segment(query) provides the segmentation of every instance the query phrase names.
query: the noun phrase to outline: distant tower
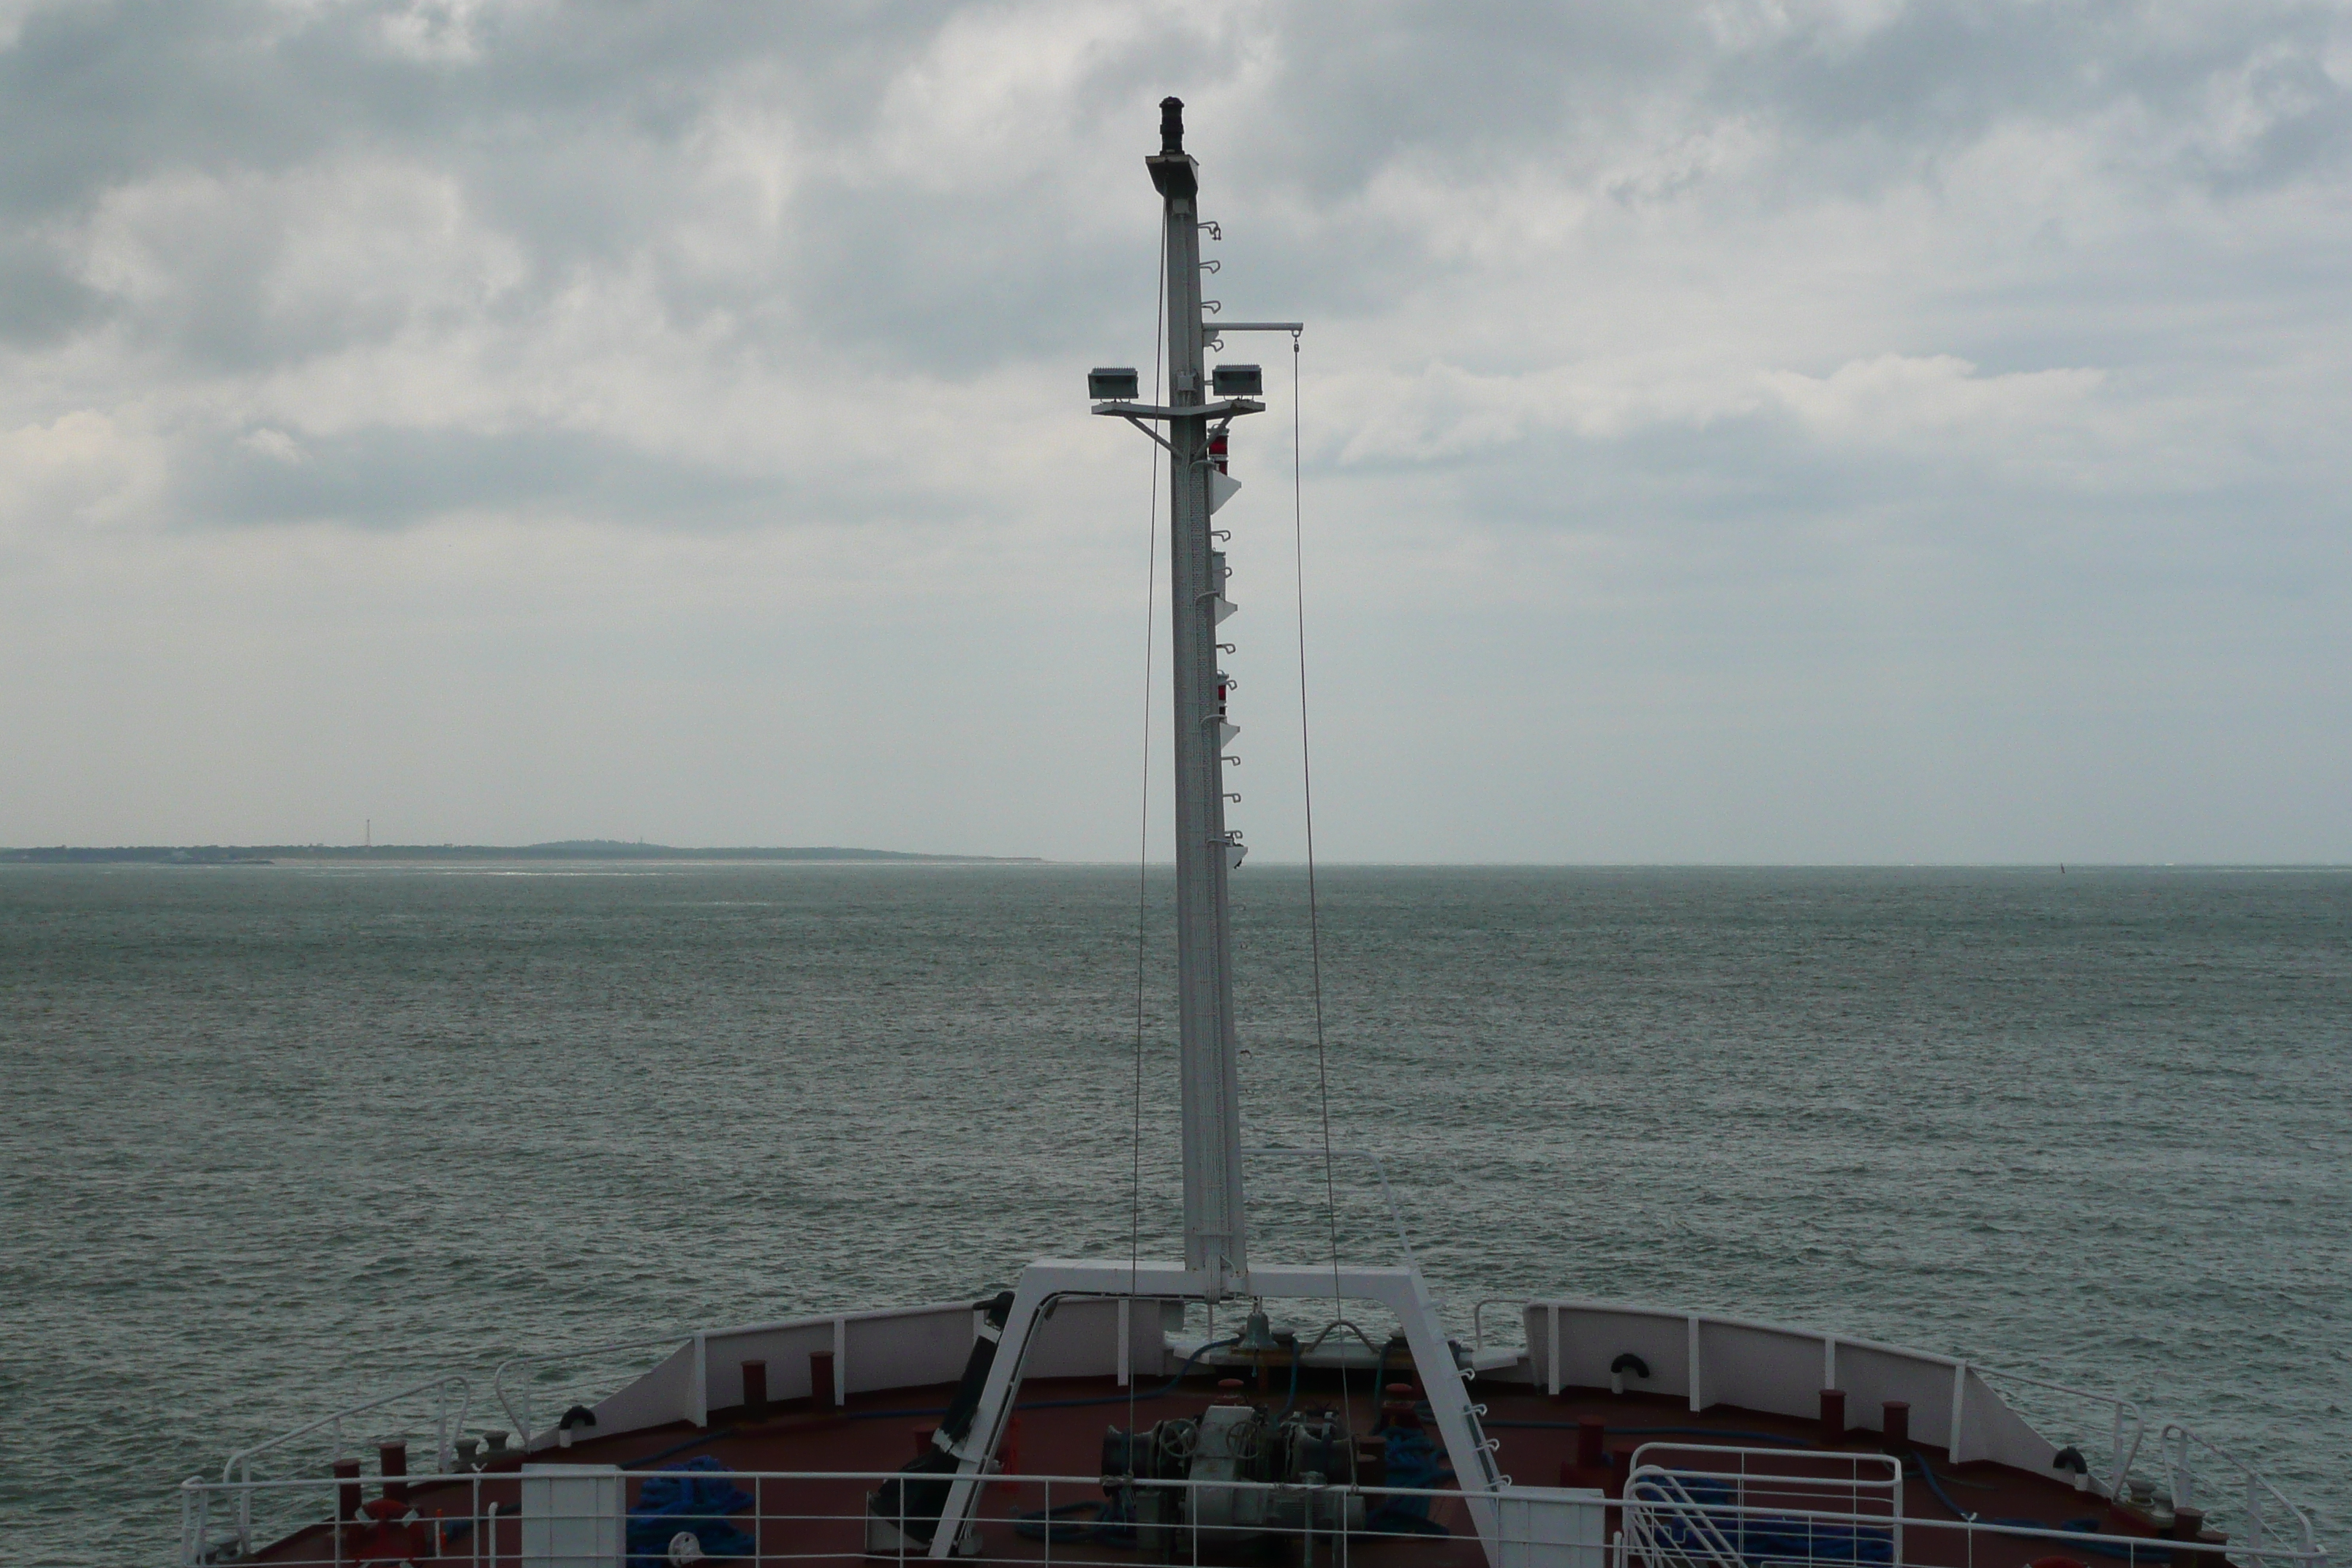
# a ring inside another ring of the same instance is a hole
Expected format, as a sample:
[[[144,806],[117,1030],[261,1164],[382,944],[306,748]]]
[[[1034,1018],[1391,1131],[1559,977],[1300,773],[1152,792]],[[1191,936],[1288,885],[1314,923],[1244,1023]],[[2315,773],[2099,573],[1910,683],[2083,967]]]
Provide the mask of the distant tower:
[[[364,847],[372,849],[372,817],[365,818],[364,839]]]

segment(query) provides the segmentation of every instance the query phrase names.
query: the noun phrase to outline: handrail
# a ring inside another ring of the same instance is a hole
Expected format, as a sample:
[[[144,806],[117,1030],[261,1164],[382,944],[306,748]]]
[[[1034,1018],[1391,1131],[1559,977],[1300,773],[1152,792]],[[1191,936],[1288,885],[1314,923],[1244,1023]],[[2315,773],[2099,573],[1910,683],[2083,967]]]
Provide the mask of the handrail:
[[[1663,1556],[1684,1563],[1707,1563],[1713,1568],[1745,1568],[1743,1554],[1724,1533],[1713,1516],[1693,1499],[1676,1473],[1652,1466],[1630,1470],[1622,1492],[1626,1526],[1646,1560]],[[1697,1539],[1699,1552],[1696,1554],[1677,1540],[1657,1541],[1649,1522],[1656,1515],[1664,1515]]]
[[[251,1486],[251,1465],[255,1457],[325,1427],[333,1428],[334,1458],[341,1458],[344,1452],[343,1419],[379,1409],[429,1389],[436,1392],[436,1440],[435,1468],[446,1469],[453,1458],[447,1405],[447,1390],[454,1384],[460,1394],[456,1426],[461,1434],[470,1407],[470,1382],[461,1374],[448,1373],[425,1380],[370,1401],[350,1405],[251,1447],[231,1453],[222,1465],[221,1484],[232,1485],[232,1472],[242,1467],[245,1485]],[[250,1551],[251,1521],[248,1498],[247,1506],[241,1509],[236,1529],[240,1551]]]
[[[1885,1515],[1696,1500],[1673,1472],[1646,1466],[1630,1474],[1624,1500],[1592,1505],[1623,1509],[1633,1525],[1644,1515],[1673,1511],[1703,1527],[1736,1563],[1740,1560],[1724,1528],[1724,1521],[1754,1519],[1883,1530],[1892,1521]],[[2227,1568],[2229,1552],[2245,1551],[2242,1543],[2196,1542],[2072,1531],[2059,1525],[2003,1524],[1979,1520],[1948,1521],[1913,1517],[1900,1521],[1910,1530],[2051,1542],[2147,1562],[2163,1553],[2174,1564],[2194,1562],[2200,1568]],[[224,1494],[284,1496],[305,1489],[331,1500],[341,1479],[312,1477],[215,1482],[199,1476],[181,1484],[185,1563],[193,1564],[202,1556],[193,1544],[200,1540],[215,1499]],[[1318,1490],[1344,1495],[1461,1500],[1493,1504],[1526,1489],[1424,1489],[1326,1484],[1320,1487],[1272,1482],[1174,1479],[1145,1483],[1163,1489],[1273,1492]],[[897,1470],[821,1470],[786,1471],[731,1469],[699,1473],[709,1479],[784,1482],[883,1482],[900,1476]],[[412,1489],[458,1484],[472,1489],[478,1502],[481,1488],[514,1480],[513,1471],[499,1470],[409,1476]],[[1102,1477],[1021,1475],[990,1476],[980,1484],[999,1487],[1075,1487],[1098,1494]],[[2315,1545],[2273,1550],[2266,1554],[2273,1563],[2326,1568],[2329,1556]],[[1698,1554],[1673,1548],[1686,1562]],[[1654,1486],[1660,1496],[1641,1495]]]
[[[1672,1320],[1680,1324],[1695,1319],[1703,1323],[1785,1334],[1815,1342],[1832,1339],[1841,1349],[1853,1349],[1907,1357],[1948,1369],[1964,1365],[1975,1370],[1975,1364],[1954,1356],[1882,1342],[1834,1331],[1776,1322],[1718,1312],[1601,1299],[1534,1297],[1523,1304],[1528,1308],[1555,1308],[1564,1311],[1603,1311]]]
[[[2127,1398],[2094,1392],[2005,1368],[1988,1366],[1959,1357],[1836,1332],[1729,1314],[1599,1299],[1536,1297],[1528,1300],[1521,1310],[1612,1312],[1767,1332],[1833,1344],[1840,1350],[1855,1350],[1895,1356],[1948,1369],[1963,1378],[1969,1373],[2032,1386],[2107,1406],[2113,1414],[2108,1458],[2111,1471],[2104,1496],[2120,1497],[2131,1467],[2144,1445],[2147,1418],[2137,1404]],[[1480,1307],[1508,1299],[1493,1299]]]
[[[2109,1406],[2113,1413],[2109,1454],[2110,1474],[2104,1494],[2115,1500],[2122,1498],[2133,1462],[2137,1459],[2145,1437],[2146,1418],[2138,1405],[2128,1398],[2089,1391],[2008,1369],[1972,1364],[1969,1369],[1984,1378],[1998,1378]],[[2124,1423],[2127,1413],[2132,1423],[2129,1443],[2125,1442]]]
[[[1979,1519],[1945,1520],[1906,1515],[1900,1522],[1912,1530],[1952,1531],[2067,1542],[2082,1548],[2105,1548],[2117,1554],[2155,1563],[2167,1554],[2176,1565],[2187,1555],[2216,1568],[2224,1568],[2229,1553],[2246,1550],[2238,1542],[2183,1542],[2166,1537],[2117,1535],[2070,1530],[2062,1525],[2005,1523]],[[1891,1522],[1884,1517],[1769,1506],[1691,1502],[1682,1506],[1712,1516],[1747,1516],[1811,1522],[1882,1527]],[[2289,1561],[2325,1564],[2329,1555],[2315,1544],[2309,1549],[2274,1552],[2273,1556]],[[1626,1510],[1634,1512],[1643,1504],[1630,1497],[1631,1476]]]
[[[470,1385],[467,1377],[452,1373],[428,1379],[375,1399],[351,1405],[249,1447],[232,1453],[222,1466],[222,1483],[229,1483],[231,1470],[241,1464],[249,1468],[251,1458],[330,1425],[337,1426],[337,1458],[341,1456],[340,1424],[343,1418],[374,1410],[426,1389],[446,1388],[453,1384],[465,1393],[465,1401],[461,1405],[458,1426],[462,1428],[464,1415],[470,1404]],[[445,1464],[451,1452],[444,1432],[436,1464]]]
[[[1832,1498],[1843,1489],[1853,1516],[1874,1521],[1887,1530],[1895,1563],[1902,1562],[1905,1512],[1903,1461],[1891,1455],[1830,1450],[1795,1450],[1780,1447],[1717,1446],[1688,1439],[1662,1439],[1639,1444],[1627,1460],[1629,1492],[1634,1478],[1664,1474],[1732,1483],[1738,1506],[1747,1507],[1751,1485],[1766,1492],[1820,1493]],[[1845,1476],[1749,1468],[1750,1459],[1817,1464],[1846,1462],[1850,1469]],[[1738,1469],[1702,1469],[1688,1462],[1669,1466],[1648,1457],[1659,1453],[1706,1457],[1709,1461],[1736,1456]],[[1864,1494],[1886,1511],[1864,1513]],[[1864,1471],[1884,1469],[1884,1475],[1867,1476]]]
[[[533,1353],[509,1357],[499,1363],[493,1373],[493,1393],[517,1434],[517,1447],[527,1453],[531,1440],[530,1422],[531,1393],[526,1384],[520,1391],[524,1403],[519,1417],[505,1386],[505,1377],[509,1367],[576,1360],[607,1352],[659,1344],[680,1346],[693,1342],[693,1334],[648,1336],[571,1350]]]
[[[1515,1297],[1485,1298],[1473,1306],[1473,1353],[1483,1351],[1483,1312],[1485,1308],[1491,1305],[1518,1304],[1519,1299]]]
[[[2305,1552],[2315,1547],[2315,1529],[2306,1514],[2272,1483],[2240,1458],[2180,1423],[2168,1423],[2160,1430],[2158,1450],[2175,1508],[2197,1506],[2194,1491],[2195,1479],[2189,1451],[2193,1444],[2233,1468],[2246,1486],[2244,1528],[2252,1532],[2252,1541],[2240,1543],[2259,1563],[2265,1541],[2265,1523],[2262,1495],[2265,1491],[2293,1518]]]
[[[1654,1439],[1638,1445],[1628,1460],[1629,1473],[1648,1469],[1727,1479],[1782,1483],[1800,1488],[1867,1488],[1899,1494],[1902,1483],[1902,1461],[1893,1455],[1846,1450],[1722,1446],[1693,1439]],[[1855,1473],[1846,1478],[1747,1470],[1744,1462],[1751,1457],[1818,1463],[1845,1461],[1853,1465]],[[1664,1465],[1644,1460],[1654,1451],[1715,1457],[1739,1457],[1743,1467],[1740,1470],[1699,1470],[1689,1465]],[[1860,1473],[1863,1467],[1885,1467],[1885,1478],[1867,1478]]]

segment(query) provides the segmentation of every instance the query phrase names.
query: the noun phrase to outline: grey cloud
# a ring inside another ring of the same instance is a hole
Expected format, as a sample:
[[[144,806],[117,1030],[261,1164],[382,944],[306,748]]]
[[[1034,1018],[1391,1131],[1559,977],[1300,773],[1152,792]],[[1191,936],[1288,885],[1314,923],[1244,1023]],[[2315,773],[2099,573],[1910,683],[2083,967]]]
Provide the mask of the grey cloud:
[[[104,295],[82,282],[52,245],[22,237],[0,239],[0,342],[24,348],[48,347],[106,319],[112,311]]]
[[[2138,0],[2065,6],[1962,4],[1959,0],[1931,0],[1905,6],[1855,39],[1827,23],[1793,30],[1769,46],[1720,63],[1712,91],[1716,102],[1772,116],[1824,155],[1821,168],[1867,190],[1952,154],[2003,122],[2071,123],[2121,110],[2140,110],[2147,125],[2177,128],[2191,134],[2168,172],[2207,174],[2214,189],[2262,183],[2227,176],[2229,169],[2259,167],[2270,184],[2326,169],[2350,147],[2340,107],[2346,96],[2319,63],[2346,24],[2335,8],[2306,5],[2220,7],[2188,15]],[[2269,93],[2273,117],[2249,160],[2219,154],[2214,100],[2242,76],[2297,90]],[[2163,161],[2168,153],[2161,134],[2126,157]]]
[[[805,496],[789,479],[729,473],[576,432],[548,430],[483,434],[450,430],[378,429],[284,445],[253,439],[194,443],[182,460],[182,494],[189,521],[208,523],[332,521],[369,528],[396,527],[466,513],[550,514],[660,525],[667,521],[747,526],[789,520],[807,504]]]
[[[349,5],[298,12],[217,0],[114,0],[35,11],[0,60],[0,190],[23,211],[68,208],[99,186],[157,167],[280,169],[340,147],[373,143],[431,149],[473,146],[492,156],[562,145],[569,130],[624,126],[635,139],[674,142],[696,123],[711,84],[752,59],[782,77],[794,93],[836,108],[870,101],[873,80],[895,61],[843,47],[853,31],[887,37],[895,31],[887,11],[851,25],[828,6],[572,5],[547,10],[487,11],[476,58],[408,58],[385,45],[381,25],[410,8],[394,4]]]
[[[790,203],[791,255],[772,275],[702,275],[669,247],[710,197],[693,189],[693,139],[737,96],[773,106],[819,154],[870,142],[890,82],[952,23],[937,8],[598,5],[485,12],[470,58],[404,58],[383,41],[387,5],[297,13],[194,1],[60,7],[34,14],[0,67],[0,200],[22,218],[69,217],[110,187],[174,171],[271,174],[355,157],[404,159],[458,177],[478,217],[520,246],[531,277],[501,309],[527,311],[584,268],[652,268],[680,325],[722,321],[751,344],[781,320],[955,374],[1022,357],[1005,321],[1073,324],[1041,345],[1061,351],[1133,308],[1131,251],[1036,225],[1095,198],[1055,184],[945,191],[814,173]],[[1343,268],[1299,259],[1262,282],[1326,311],[1362,308],[1432,266],[1440,237],[1328,214],[1402,161],[1418,161],[1476,182],[1518,164],[1576,169],[1622,139],[1691,134],[1743,116],[1788,140],[1757,189],[1874,188],[1957,152],[2008,116],[2083,117],[2128,100],[2181,117],[2230,72],[2254,72],[2276,112],[2249,146],[2197,151],[2215,188],[2261,187],[2334,166],[2347,143],[2346,94],[2315,61],[2331,25],[2319,11],[2261,8],[2157,27],[2145,8],[1939,5],[1914,5],[1853,38],[1825,21],[1720,43],[1698,6],[1300,6],[1200,35],[1159,26],[1089,64],[1072,132],[1146,143],[1134,100],[1196,79],[1213,105],[1252,26],[1273,79],[1195,137],[1231,200],[1351,253]],[[199,363],[262,364],[320,346],[304,327],[243,315],[236,295],[251,268],[232,257],[181,341]],[[0,295],[16,338],[51,336],[92,313],[86,289]]]

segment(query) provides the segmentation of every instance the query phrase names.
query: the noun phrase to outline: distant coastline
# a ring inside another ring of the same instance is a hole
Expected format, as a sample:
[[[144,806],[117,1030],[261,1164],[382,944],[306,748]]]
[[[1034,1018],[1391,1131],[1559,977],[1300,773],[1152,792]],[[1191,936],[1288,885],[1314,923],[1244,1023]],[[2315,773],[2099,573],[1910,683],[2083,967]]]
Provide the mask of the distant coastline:
[[[0,848],[0,863],[66,864],[266,865],[280,862],[354,861],[407,862],[572,861],[904,862],[939,864],[1041,864],[1044,858],[951,855],[839,847],[756,847],[691,848],[630,841],[582,839],[519,846],[444,845],[326,845],[58,847]]]

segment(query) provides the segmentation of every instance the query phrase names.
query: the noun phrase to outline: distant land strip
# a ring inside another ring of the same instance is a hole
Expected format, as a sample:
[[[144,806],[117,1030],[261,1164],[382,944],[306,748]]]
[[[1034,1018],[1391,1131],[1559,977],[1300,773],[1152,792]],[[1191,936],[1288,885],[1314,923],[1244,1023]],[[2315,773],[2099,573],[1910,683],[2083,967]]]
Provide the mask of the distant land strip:
[[[451,844],[333,846],[325,845],[72,847],[0,848],[0,863],[100,864],[266,865],[282,861],[461,862],[514,860],[591,861],[643,860],[820,862],[894,862],[976,864],[1040,864],[1043,858],[950,855],[837,847],[737,847],[686,848],[642,842],[586,839],[509,847]]]

